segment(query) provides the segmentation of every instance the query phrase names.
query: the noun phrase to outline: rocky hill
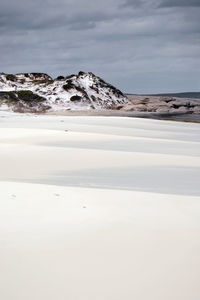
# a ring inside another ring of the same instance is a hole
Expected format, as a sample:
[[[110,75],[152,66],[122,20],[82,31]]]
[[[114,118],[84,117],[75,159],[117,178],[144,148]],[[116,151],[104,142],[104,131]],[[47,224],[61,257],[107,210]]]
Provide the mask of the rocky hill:
[[[109,109],[113,109],[125,104],[130,103],[128,99],[122,92],[106,82],[92,73],[79,72],[77,75],[71,75],[66,77],[60,76],[53,80],[49,75],[42,73],[32,73],[8,74],[0,73],[0,107],[5,108],[7,107],[14,111],[27,112],[42,112],[48,110],[56,111],[57,110],[70,110]]]

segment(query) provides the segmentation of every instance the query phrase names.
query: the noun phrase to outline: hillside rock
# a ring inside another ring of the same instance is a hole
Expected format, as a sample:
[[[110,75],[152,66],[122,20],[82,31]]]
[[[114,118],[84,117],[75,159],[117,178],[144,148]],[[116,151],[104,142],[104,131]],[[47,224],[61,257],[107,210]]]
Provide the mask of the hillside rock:
[[[119,90],[114,87],[92,73],[79,72],[77,75],[71,75],[66,77],[60,76],[53,80],[49,75],[42,73],[23,73],[12,75],[14,74],[0,74],[0,92],[15,92],[15,96],[18,97],[23,106],[26,106],[26,109],[31,106],[31,103],[39,109],[44,109],[45,107],[51,110],[74,110],[97,109],[112,109],[116,108],[120,105],[128,104],[129,102],[128,98]],[[30,97],[29,102],[19,98],[17,93],[21,91],[28,91],[42,98],[42,105],[35,102]],[[20,102],[18,101],[13,102],[9,96],[6,101],[1,100],[1,103],[6,103],[9,105],[10,101],[12,102],[11,109],[14,105]],[[3,93],[1,97],[2,100]]]

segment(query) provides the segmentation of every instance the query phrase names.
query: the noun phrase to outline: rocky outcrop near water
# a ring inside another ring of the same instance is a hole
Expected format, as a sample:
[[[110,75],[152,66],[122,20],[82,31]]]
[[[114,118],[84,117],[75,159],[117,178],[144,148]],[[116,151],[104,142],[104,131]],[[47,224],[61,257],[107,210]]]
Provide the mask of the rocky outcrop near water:
[[[161,96],[162,97],[156,96],[149,96],[127,95],[127,96],[130,101],[131,102],[127,105],[123,105],[123,106],[119,108],[126,111],[139,112],[147,112],[165,114],[185,114],[189,113],[200,114],[200,99],[182,98],[169,97]]]

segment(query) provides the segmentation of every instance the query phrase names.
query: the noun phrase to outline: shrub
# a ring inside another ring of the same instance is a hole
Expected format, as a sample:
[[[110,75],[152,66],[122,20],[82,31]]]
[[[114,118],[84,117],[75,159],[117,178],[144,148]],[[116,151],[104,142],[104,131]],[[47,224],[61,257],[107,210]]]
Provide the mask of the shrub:
[[[42,79],[47,80],[52,80],[52,79],[48,74],[42,73],[30,73],[30,75],[29,73],[30,77],[34,77],[35,79],[42,80]]]
[[[121,96],[123,96],[123,94],[119,89],[115,89],[114,87],[115,95],[116,93],[118,97]]]
[[[71,74],[71,75],[65,77],[66,81],[68,79],[72,79],[70,78],[77,76],[75,74]]]
[[[76,90],[80,92],[81,93],[85,93],[85,90],[79,86],[75,86]]]
[[[67,82],[65,83],[73,85],[73,81],[70,79],[69,79],[65,81]]]
[[[67,82],[67,84],[63,85],[63,89],[67,91],[74,88],[74,86],[71,82]]]
[[[98,87],[92,85],[90,86],[89,87],[98,93]]]
[[[85,74],[85,72],[81,71],[78,73],[78,76],[81,76]]]
[[[39,78],[47,75],[48,76],[47,74],[34,72],[30,74],[32,75]]]
[[[58,80],[62,80],[66,78],[63,76],[59,76],[55,79]]]
[[[46,80],[48,79],[44,80],[46,79],[42,80],[35,80],[31,81],[34,82],[32,83],[36,85],[39,84],[44,84],[48,85],[53,83],[55,81],[51,80]]]
[[[75,86],[75,88],[78,92],[82,93],[85,98],[89,99],[88,95],[84,88],[82,88],[79,86]]]
[[[53,83],[55,81],[53,80],[49,80],[47,81],[46,82],[46,86],[47,86]]]
[[[80,101],[82,98],[80,96],[76,95],[74,96],[73,96],[69,99],[72,101]]]
[[[0,92],[0,100],[4,101],[2,102],[5,103],[9,104],[13,102],[17,102],[18,101],[18,97],[16,96],[15,92],[10,91],[6,92],[7,91],[3,92]]]
[[[22,100],[26,102],[27,101],[35,101],[40,102],[45,100],[46,99],[42,97],[36,94],[35,94],[31,91],[28,90],[24,91],[26,90],[20,90],[22,91],[18,91],[17,94],[20,100]]]
[[[93,101],[96,101],[96,99],[94,95],[92,95],[91,98]]]
[[[16,81],[16,76],[12,74],[7,74],[6,77],[7,80],[15,82],[13,81]]]

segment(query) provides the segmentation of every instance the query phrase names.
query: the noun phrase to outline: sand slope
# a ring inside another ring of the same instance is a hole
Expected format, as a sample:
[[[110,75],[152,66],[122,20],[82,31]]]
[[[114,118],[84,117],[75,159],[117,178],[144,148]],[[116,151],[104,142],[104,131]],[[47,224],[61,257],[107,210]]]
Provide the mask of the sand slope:
[[[200,274],[200,240],[200,190],[199,186],[200,150],[200,125],[127,118],[36,116],[0,114],[0,121],[0,283],[0,298],[7,300],[20,299],[41,300],[66,299],[81,300],[162,299],[187,300],[200,298],[199,278]]]

